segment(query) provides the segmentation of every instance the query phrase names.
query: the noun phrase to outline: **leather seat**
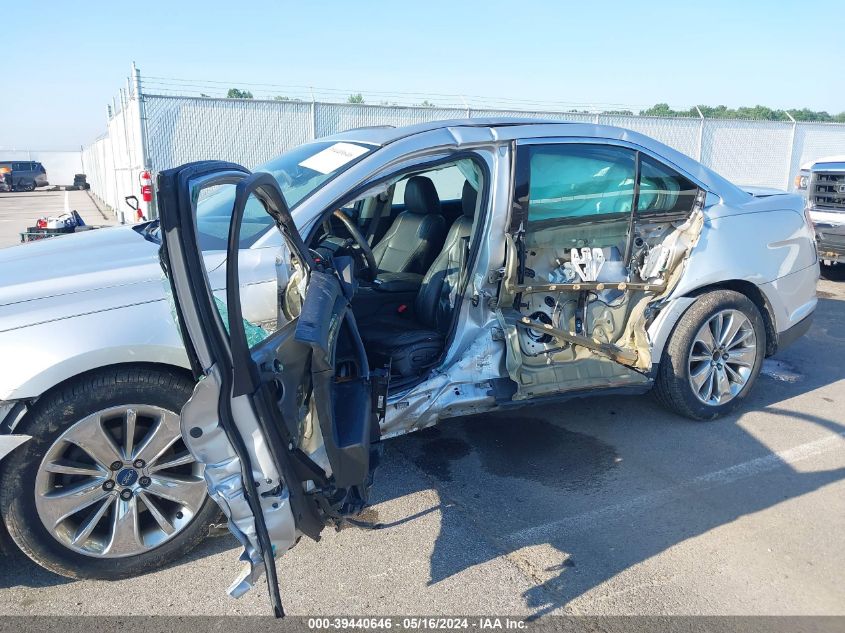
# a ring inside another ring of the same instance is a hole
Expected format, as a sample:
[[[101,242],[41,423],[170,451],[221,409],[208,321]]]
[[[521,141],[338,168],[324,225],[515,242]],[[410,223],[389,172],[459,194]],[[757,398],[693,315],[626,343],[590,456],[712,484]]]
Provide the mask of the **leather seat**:
[[[462,268],[466,266],[466,259],[476,205],[477,192],[469,183],[465,182],[462,193],[462,216],[456,219],[449,230],[443,247],[424,277],[414,304],[413,319],[399,314],[381,315],[363,322],[359,327],[370,362],[377,365],[391,361],[392,372],[405,377],[418,375],[433,364],[441,354],[451,321]]]
[[[405,210],[398,214],[384,236],[372,250],[379,270],[390,272],[406,272],[424,274],[431,264],[442,244],[446,230],[446,222],[441,213],[441,204],[434,184],[430,178],[422,176],[414,176],[407,180],[404,196]]]

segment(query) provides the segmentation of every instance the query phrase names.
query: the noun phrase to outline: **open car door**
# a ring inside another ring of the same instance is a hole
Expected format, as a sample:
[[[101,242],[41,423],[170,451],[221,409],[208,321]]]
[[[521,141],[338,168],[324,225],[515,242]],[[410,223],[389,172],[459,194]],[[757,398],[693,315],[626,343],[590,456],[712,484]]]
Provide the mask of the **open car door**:
[[[161,263],[169,279],[182,338],[198,382],[181,415],[182,434],[189,451],[203,465],[210,494],[227,515],[229,528],[242,544],[249,566],[229,590],[239,597],[265,572],[275,615],[283,616],[274,561],[305,535],[317,540],[326,524],[342,522],[364,508],[376,461],[380,408],[386,396],[385,378],[369,372],[366,356],[350,306],[356,285],[352,258],[339,258],[329,266],[314,261],[297,231],[276,180],[267,173],[255,173],[232,163],[212,161],[188,164],[158,174],[158,205],[162,226]],[[240,285],[238,260],[243,235],[263,212],[270,215],[285,239],[275,265],[278,288],[273,314],[256,314],[248,289]],[[215,291],[204,262],[203,247],[210,231],[226,238],[225,292]],[[229,226],[206,228],[204,209],[214,205],[219,220],[221,204],[232,208]]]

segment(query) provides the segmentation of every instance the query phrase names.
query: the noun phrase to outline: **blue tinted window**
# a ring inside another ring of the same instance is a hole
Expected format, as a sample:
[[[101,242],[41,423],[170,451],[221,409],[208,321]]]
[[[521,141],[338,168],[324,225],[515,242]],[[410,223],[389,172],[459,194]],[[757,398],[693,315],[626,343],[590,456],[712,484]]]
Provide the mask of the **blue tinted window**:
[[[630,213],[633,203],[636,168],[636,156],[633,151],[617,147],[598,145],[561,144],[529,147],[529,193],[528,222],[564,220],[609,214]]]

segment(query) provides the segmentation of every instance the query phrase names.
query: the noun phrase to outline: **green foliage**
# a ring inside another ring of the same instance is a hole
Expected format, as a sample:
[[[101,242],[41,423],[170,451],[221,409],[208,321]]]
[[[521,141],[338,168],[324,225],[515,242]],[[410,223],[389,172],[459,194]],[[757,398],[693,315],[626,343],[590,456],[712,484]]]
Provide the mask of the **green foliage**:
[[[227,93],[227,98],[242,99],[253,99],[253,95],[250,91],[237,89],[238,88],[230,88]]]
[[[356,93],[358,94],[353,94],[348,96],[347,103],[361,104],[365,103],[363,97],[361,93]]]
[[[418,105],[421,107],[435,107],[435,104],[431,102],[430,103],[427,99]]]
[[[686,117],[699,118],[699,108],[704,118],[725,119],[741,119],[779,121],[790,121],[789,114],[797,121],[845,122],[845,111],[833,116],[825,111],[813,111],[808,108],[783,110],[775,109],[760,105],[748,107],[729,108],[723,105],[713,106],[699,105],[697,110],[694,106],[687,110],[675,110],[665,103],[659,103],[647,109],[640,111],[639,115],[667,117]]]

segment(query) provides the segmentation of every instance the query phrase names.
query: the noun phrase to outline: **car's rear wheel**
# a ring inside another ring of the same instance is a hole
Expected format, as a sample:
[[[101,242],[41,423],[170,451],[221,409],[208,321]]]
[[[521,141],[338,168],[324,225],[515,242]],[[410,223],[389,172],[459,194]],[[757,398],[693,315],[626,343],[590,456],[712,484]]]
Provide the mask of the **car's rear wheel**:
[[[188,377],[166,370],[150,368],[119,368],[90,374],[40,399],[16,431],[34,436],[4,462],[0,490],[0,512],[10,535],[23,552],[42,566],[61,575],[78,578],[118,579],[146,572],[173,561],[200,543],[219,511],[207,494],[201,465],[194,461],[180,437],[179,412],[194,386]]]
[[[667,407],[687,417],[698,420],[714,419],[733,410],[752,388],[760,371],[766,348],[765,327],[758,308],[749,298],[735,291],[719,290],[702,294],[680,319],[669,339],[659,366],[654,391],[659,400]]]

